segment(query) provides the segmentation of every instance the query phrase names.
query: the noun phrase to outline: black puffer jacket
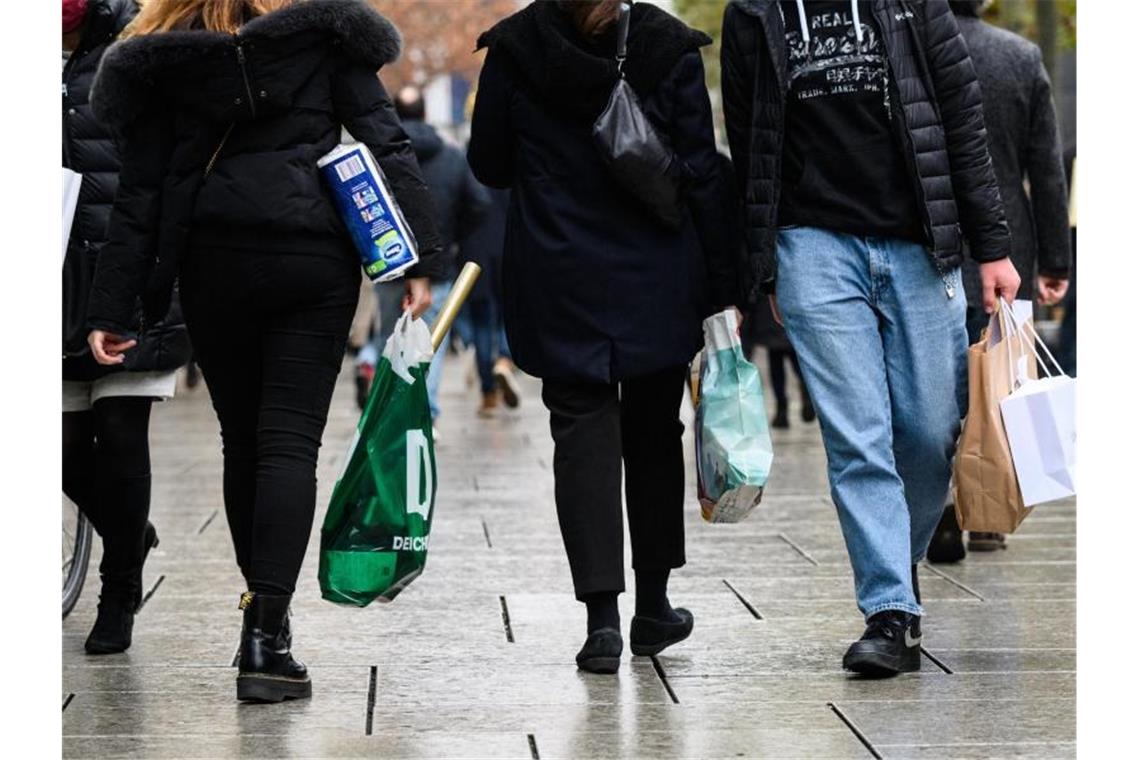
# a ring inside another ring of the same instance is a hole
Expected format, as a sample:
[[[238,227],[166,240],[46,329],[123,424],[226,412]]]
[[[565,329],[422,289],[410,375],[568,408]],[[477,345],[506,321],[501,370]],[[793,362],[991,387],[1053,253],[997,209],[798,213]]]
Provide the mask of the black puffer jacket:
[[[446,263],[444,278],[450,279],[456,275],[456,254],[459,241],[469,233],[487,211],[491,202],[488,192],[474,177],[463,153],[458,147],[445,143],[434,127],[422,121],[407,120],[404,125],[438,212],[436,220],[443,249],[443,257]]]
[[[398,30],[361,0],[321,0],[294,4],[250,21],[235,35],[201,30],[175,31],[135,37],[114,45],[107,53],[94,84],[92,99],[96,114],[122,132],[125,148],[121,184],[111,221],[110,242],[101,256],[89,308],[89,327],[130,333],[134,294],[142,293],[147,319],[164,311],[191,234],[196,243],[217,243],[283,251],[349,244],[347,234],[315,167],[319,158],[338,144],[342,126],[374,152],[419,243],[421,261],[408,276],[431,276],[439,263],[440,246],[431,199],[409,141],[378,78],[377,69],[398,57],[401,42]],[[208,178],[205,168],[217,154]]]
[[[946,0],[872,0],[873,16],[882,33],[887,50],[893,104],[899,117],[908,168],[915,184],[928,249],[939,271],[948,272],[962,263],[962,234],[969,240],[972,257],[981,262],[1008,257],[1011,243],[1001,199],[987,147],[980,88],[967,50]],[[722,90],[728,135],[739,187],[745,198],[750,301],[773,289],[776,275],[775,247],[784,123],[784,107],[788,84],[784,23],[777,0],[732,0],[725,10],[722,41]]]
[[[111,130],[95,118],[89,103],[89,94],[97,67],[108,47],[138,11],[134,0],[95,0],[89,6],[84,35],[64,67],[62,77],[62,165],[84,176],[63,267],[63,377],[69,380],[89,380],[121,369],[144,370],[173,369],[189,358],[189,341],[177,306],[143,336],[139,346],[127,353],[124,364],[116,367],[100,367],[89,354],[86,341],[87,306],[97,261],[108,237],[108,225],[112,204],[118,185],[120,159]]]

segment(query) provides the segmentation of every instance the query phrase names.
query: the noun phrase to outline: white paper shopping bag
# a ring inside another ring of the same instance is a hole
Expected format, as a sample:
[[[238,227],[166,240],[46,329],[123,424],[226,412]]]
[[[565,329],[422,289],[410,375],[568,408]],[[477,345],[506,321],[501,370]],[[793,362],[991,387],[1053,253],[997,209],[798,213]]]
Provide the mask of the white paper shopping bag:
[[[1001,415],[1023,501],[1027,507],[1073,496],[1076,492],[1074,472],[1076,456],[1076,381],[1064,374],[1029,322],[1018,326],[1016,333],[1028,346],[1044,371],[1049,374],[1050,368],[1042,359],[1039,347],[1057,372],[1039,380],[1028,377],[1023,361],[1014,367],[1016,389],[1000,402]],[[1013,321],[1012,310],[1002,303],[1008,325]]]
[[[1020,489],[1026,507],[1073,496],[1076,492],[1074,476],[1076,448],[1075,404],[1076,380],[1063,375],[1028,381],[999,403]]]

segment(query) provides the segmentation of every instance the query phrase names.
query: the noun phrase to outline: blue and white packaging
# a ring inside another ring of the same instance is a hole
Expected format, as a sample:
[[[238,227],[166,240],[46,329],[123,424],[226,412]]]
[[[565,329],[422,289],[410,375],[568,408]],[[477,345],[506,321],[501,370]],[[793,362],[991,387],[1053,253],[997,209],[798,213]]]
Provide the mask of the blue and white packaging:
[[[381,282],[398,278],[419,260],[415,239],[400,209],[389,190],[385,176],[367,147],[360,143],[341,144],[317,161],[317,165],[329,189],[360,255],[364,271],[371,280]]]

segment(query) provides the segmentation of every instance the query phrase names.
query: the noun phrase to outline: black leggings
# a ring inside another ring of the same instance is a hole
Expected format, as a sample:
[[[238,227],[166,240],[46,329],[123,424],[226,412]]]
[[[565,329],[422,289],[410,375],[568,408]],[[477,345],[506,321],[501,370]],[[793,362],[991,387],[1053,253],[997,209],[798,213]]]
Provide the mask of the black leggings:
[[[359,291],[359,266],[352,251],[344,247],[304,254],[199,246],[190,252],[182,275],[181,294],[190,338],[220,424],[223,444],[225,509],[238,563],[250,591],[292,594],[310,537],[315,510],[317,457],[337,374],[341,365]]]
[[[143,537],[150,507],[151,479],[148,431],[152,399],[141,397],[110,397],[97,400],[89,411],[63,413],[63,492],[79,506],[103,541],[103,557],[99,568],[105,582],[137,583],[137,573],[143,562]]]
[[[685,564],[683,507],[685,477],[679,408],[688,368],[677,367],[615,385],[543,381],[542,398],[550,413],[550,425],[555,444],[554,469],[557,513],[578,599],[596,592],[624,591],[622,492],[622,463],[634,570],[668,570]]]

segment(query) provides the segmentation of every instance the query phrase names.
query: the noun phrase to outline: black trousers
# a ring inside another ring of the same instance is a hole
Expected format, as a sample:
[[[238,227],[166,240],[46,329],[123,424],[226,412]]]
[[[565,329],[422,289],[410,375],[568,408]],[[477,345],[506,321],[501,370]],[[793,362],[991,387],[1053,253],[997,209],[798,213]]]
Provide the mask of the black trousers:
[[[577,598],[600,591],[624,591],[622,499],[622,472],[624,463],[626,501],[634,568],[639,570],[672,569],[685,563],[683,510],[685,481],[682,442],[683,425],[677,416],[688,368],[681,366],[613,385],[543,381],[542,398],[551,415],[550,424],[555,446],[554,469],[557,512]]]
[[[148,432],[152,399],[145,397],[110,397],[97,400],[89,411],[63,413],[63,492],[77,504],[102,539],[103,549],[100,571],[104,581],[118,587],[137,583],[137,573],[143,562],[143,538],[150,507],[151,477]]]
[[[237,560],[250,590],[268,593],[293,593],[311,532],[315,509],[317,456],[358,295],[360,270],[352,250],[338,245],[304,254],[217,247],[194,247],[188,256],[181,278],[181,297],[191,341],[220,424],[223,445],[225,509]]]

